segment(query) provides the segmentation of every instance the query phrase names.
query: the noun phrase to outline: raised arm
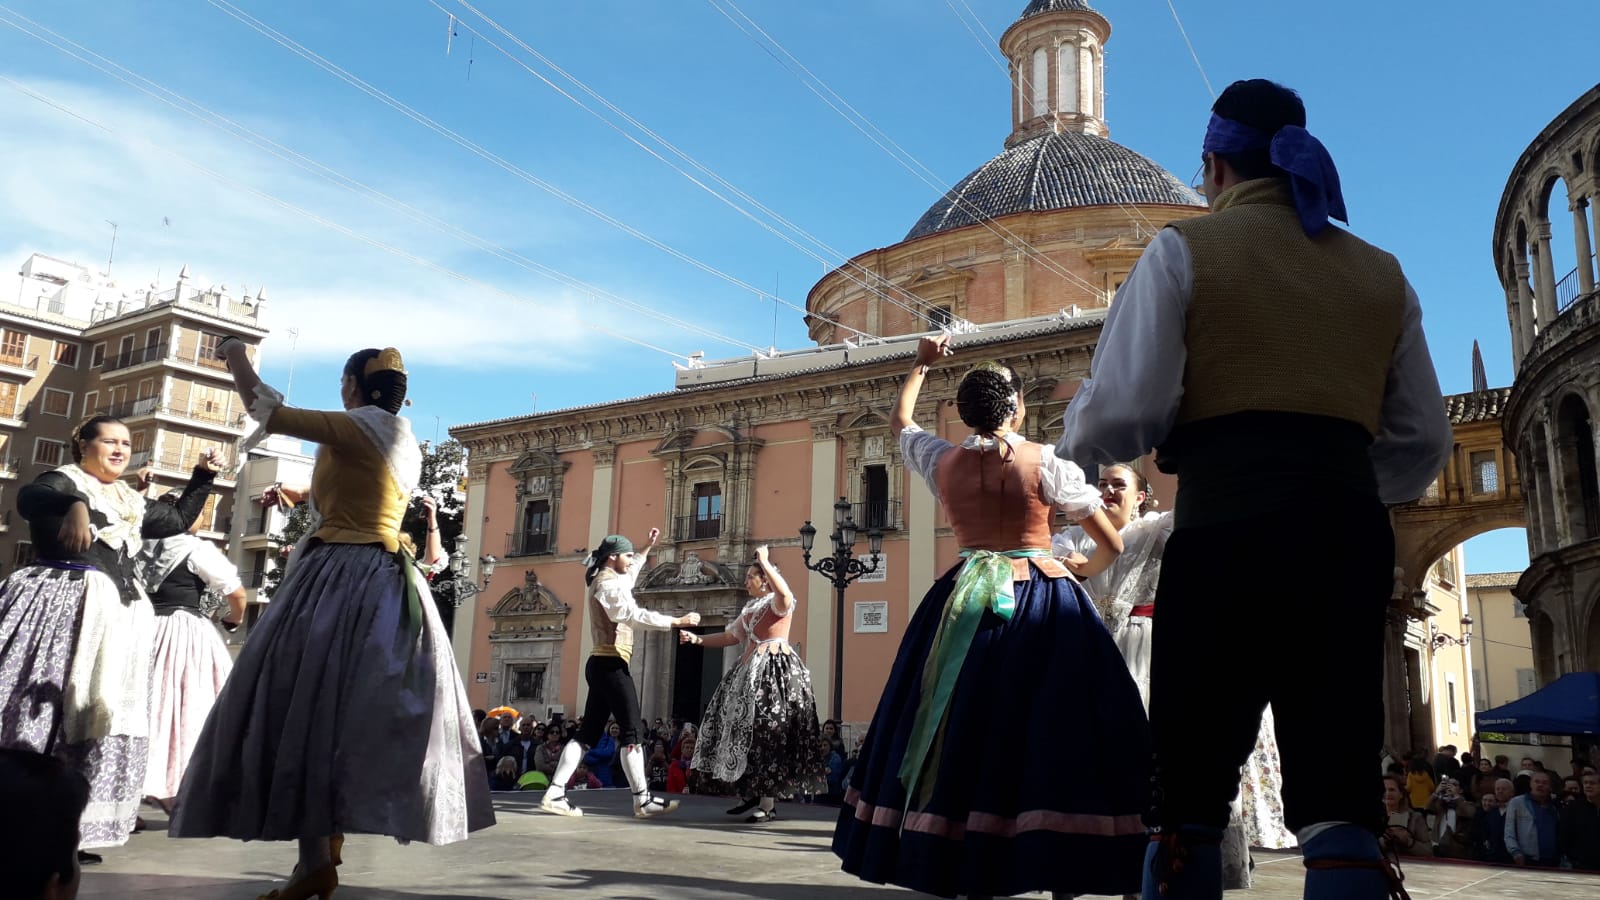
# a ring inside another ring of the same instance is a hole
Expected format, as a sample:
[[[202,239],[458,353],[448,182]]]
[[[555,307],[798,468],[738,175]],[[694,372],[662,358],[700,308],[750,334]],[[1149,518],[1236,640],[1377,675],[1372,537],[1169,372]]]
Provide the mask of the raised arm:
[[[756,563],[774,592],[773,610],[780,616],[786,615],[794,608],[795,600],[792,591],[776,568],[771,563],[769,557],[769,548],[765,545],[756,547],[755,554]]]
[[[215,353],[218,358],[226,362],[234,381],[236,390],[241,399],[247,407],[255,402],[257,387],[263,383],[249,358],[246,345],[235,337],[227,336],[217,346]]]
[[[425,557],[421,561],[424,565],[433,566],[444,560],[446,557],[437,520],[437,502],[431,497],[426,496],[421,499],[425,509],[427,530],[426,545],[424,549]]]
[[[932,364],[951,354],[948,334],[935,337],[924,337],[919,342],[915,362],[901,387],[891,419],[890,428],[892,434],[897,438],[906,428],[914,426],[914,409],[927,373]]]
[[[140,533],[145,539],[157,539],[183,533],[192,525],[204,509],[220,464],[220,455],[215,449],[208,449],[200,458],[190,478],[176,504],[168,504],[148,499]]]

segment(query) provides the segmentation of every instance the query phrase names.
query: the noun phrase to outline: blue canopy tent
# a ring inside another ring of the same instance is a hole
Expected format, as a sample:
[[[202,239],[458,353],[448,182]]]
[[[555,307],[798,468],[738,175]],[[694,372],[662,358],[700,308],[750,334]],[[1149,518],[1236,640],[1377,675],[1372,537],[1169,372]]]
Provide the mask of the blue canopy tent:
[[[1600,672],[1580,672],[1566,675],[1536,692],[1510,703],[1477,713],[1475,722],[1479,733],[1573,735],[1600,735]]]

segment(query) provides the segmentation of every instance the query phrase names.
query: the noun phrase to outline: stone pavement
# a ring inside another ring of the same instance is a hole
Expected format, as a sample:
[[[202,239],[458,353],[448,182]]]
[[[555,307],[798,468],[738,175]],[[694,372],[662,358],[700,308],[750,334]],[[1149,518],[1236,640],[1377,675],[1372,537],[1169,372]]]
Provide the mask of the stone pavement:
[[[630,900],[718,900],[753,897],[781,900],[882,900],[920,896],[904,890],[865,884],[840,872],[828,846],[835,810],[792,803],[780,805],[781,819],[768,825],[750,826],[723,814],[729,800],[688,796],[677,813],[652,821],[632,820],[626,791],[610,790],[580,794],[588,815],[577,820],[539,813],[534,794],[495,794],[499,824],[463,843],[444,847],[400,846],[388,839],[353,836],[347,845],[337,900],[522,900],[545,897]],[[91,898],[173,898],[177,900],[231,900],[254,897],[281,882],[293,866],[295,851],[289,843],[250,844],[221,840],[168,840],[160,812],[145,815],[151,830],[134,836],[127,846],[106,851],[104,864],[86,869],[81,896]],[[1407,887],[1413,898],[1574,900],[1600,898],[1600,876],[1506,870],[1466,865],[1412,863],[1406,866]],[[1256,887],[1248,893],[1229,893],[1229,900],[1283,900],[1299,897],[1303,870],[1296,854],[1270,852],[1257,855]]]

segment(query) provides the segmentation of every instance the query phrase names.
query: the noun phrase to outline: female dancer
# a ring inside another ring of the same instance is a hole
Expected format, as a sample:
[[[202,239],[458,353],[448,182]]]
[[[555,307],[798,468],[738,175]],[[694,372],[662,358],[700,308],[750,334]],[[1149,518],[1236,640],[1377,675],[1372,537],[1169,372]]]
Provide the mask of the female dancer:
[[[633,794],[634,816],[644,819],[676,810],[678,801],[661,798],[649,790],[641,741],[644,730],[635,686],[628,667],[632,651],[634,629],[666,630],[698,624],[700,616],[694,612],[675,618],[640,607],[632,594],[633,586],[661,531],[652,527],[645,551],[635,553],[633,543],[621,535],[608,535],[586,560],[586,594],[594,646],[584,672],[589,691],[577,738],[567,742],[540,807],[557,815],[582,816],[582,811],[568,800],[566,787],[583,757],[584,747],[597,745],[610,717],[614,717],[618,725],[622,767]]]
[[[680,641],[717,649],[738,644],[743,649],[739,663],[724,675],[707,706],[691,767],[704,775],[706,790],[757,799],[760,807],[745,820],[753,824],[774,820],[776,798],[790,799],[798,793],[821,793],[827,790],[825,762],[818,749],[820,733],[809,672],[787,640],[797,600],[770,558],[767,546],[756,547],[755,562],[746,572],[745,586],[752,599],[726,631],[708,637],[680,631]]]
[[[832,845],[846,870],[872,882],[889,882],[943,896],[1011,895],[1044,889],[1062,894],[1120,894],[1138,891],[1147,835],[1140,815],[1148,801],[1149,734],[1136,687],[1086,595],[1050,551],[1052,507],[1080,520],[1100,544],[1092,564],[1101,568],[1121,550],[1121,539],[1105,518],[1100,497],[1077,466],[1014,432],[1025,414],[1018,375],[997,363],[980,364],[962,379],[955,404],[973,434],[956,446],[918,427],[911,417],[928,367],[948,353],[947,338],[923,338],[891,421],[908,468],[924,478],[945,509],[966,558],[935,583],[909,624],[851,780]],[[1072,779],[1063,764],[1062,747],[1085,739],[1114,741],[1120,764],[1092,779]],[[996,749],[1002,735],[1018,736],[1017,752],[998,758]]]
[[[230,607],[220,624],[229,631],[236,631],[244,616],[246,594],[237,569],[215,545],[193,535],[201,523],[198,518],[186,533],[146,542],[138,564],[143,588],[149,594],[156,618],[151,667],[150,746],[144,794],[169,814],[203,725],[232,668],[232,658],[223,639],[201,609],[201,597],[209,590],[224,596]],[[176,502],[178,495],[172,491],[161,498],[162,502]]]
[[[154,624],[152,611],[134,575],[135,560],[144,540],[182,533],[201,513],[218,466],[215,452],[204,455],[176,504],[158,503],[120,481],[132,452],[129,431],[120,420],[98,415],[77,428],[72,441],[73,463],[45,473],[18,492],[18,510],[28,522],[38,560],[0,582],[0,746],[54,755],[88,779],[91,794],[80,823],[81,848],[121,846],[133,828],[144,785],[149,739],[149,677]],[[85,853],[85,861],[98,862],[99,856]]]
[[[322,444],[312,476],[312,527],[291,557],[283,582],[245,646],[199,740],[168,832],[175,837],[229,837],[245,840],[299,840],[299,862],[287,886],[266,896],[280,900],[327,896],[334,891],[345,831],[437,844],[451,843],[493,823],[494,816],[467,698],[432,598],[414,563],[398,551],[400,523],[420,473],[420,453],[408,421],[400,416],[407,380],[398,351],[359,350],[345,364],[341,385],[344,412],[307,411],[283,405],[283,396],[260,381],[241,342],[225,340],[218,350],[263,432],[287,434]],[[373,742],[369,718],[375,709],[385,717],[385,740]]]

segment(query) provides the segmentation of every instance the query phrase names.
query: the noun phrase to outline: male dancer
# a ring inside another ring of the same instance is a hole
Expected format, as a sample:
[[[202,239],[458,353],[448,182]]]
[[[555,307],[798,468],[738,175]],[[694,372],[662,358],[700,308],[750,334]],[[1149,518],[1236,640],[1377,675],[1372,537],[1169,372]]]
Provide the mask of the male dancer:
[[[1090,373],[1065,415],[1061,454],[1083,462],[1111,463],[1157,450],[1157,466],[1179,477],[1175,530],[1167,546],[1157,594],[1150,708],[1156,768],[1144,896],[1172,900],[1221,897],[1219,838],[1265,703],[1272,703],[1282,756],[1286,818],[1305,851],[1307,898],[1357,900],[1389,896],[1391,875],[1381,856],[1379,781],[1358,766],[1330,776],[1319,755],[1329,727],[1374,752],[1382,743],[1382,630],[1392,583],[1394,538],[1385,506],[1416,499],[1443,469],[1453,438],[1421,326],[1420,304],[1395,258],[1328,223],[1347,219],[1336,170],[1326,148],[1305,130],[1305,108],[1295,92],[1264,79],[1233,83],[1216,101],[1203,146],[1204,188],[1212,214],[1172,225],[1154,238],[1112,305]],[[1284,641],[1284,624],[1312,640]]]
[[[628,667],[635,629],[661,630],[698,625],[700,616],[694,612],[675,618],[639,607],[632,593],[636,579],[660,535],[659,528],[651,528],[646,550],[636,553],[632,542],[620,535],[607,536],[587,560],[585,602],[588,606],[594,646],[584,672],[589,692],[578,737],[566,743],[540,807],[558,815],[582,816],[581,809],[571,804],[566,791],[586,748],[598,743],[610,717],[614,717],[620,729],[622,767],[632,791],[635,816],[645,818],[672,812],[679,803],[650,794],[645,772],[643,749],[639,742],[644,729],[636,689]]]

